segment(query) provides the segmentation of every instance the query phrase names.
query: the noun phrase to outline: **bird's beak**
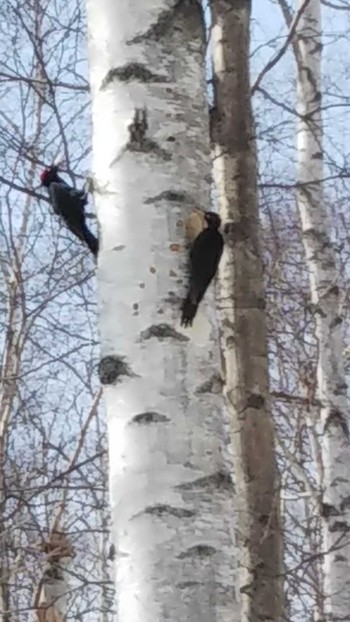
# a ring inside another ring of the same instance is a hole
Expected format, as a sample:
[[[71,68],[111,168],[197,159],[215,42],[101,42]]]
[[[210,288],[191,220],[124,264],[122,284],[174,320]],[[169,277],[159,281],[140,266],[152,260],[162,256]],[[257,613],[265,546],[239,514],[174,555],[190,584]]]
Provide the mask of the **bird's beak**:
[[[60,168],[65,165],[65,159],[62,154],[59,154],[59,157],[58,155],[53,163],[53,166]]]

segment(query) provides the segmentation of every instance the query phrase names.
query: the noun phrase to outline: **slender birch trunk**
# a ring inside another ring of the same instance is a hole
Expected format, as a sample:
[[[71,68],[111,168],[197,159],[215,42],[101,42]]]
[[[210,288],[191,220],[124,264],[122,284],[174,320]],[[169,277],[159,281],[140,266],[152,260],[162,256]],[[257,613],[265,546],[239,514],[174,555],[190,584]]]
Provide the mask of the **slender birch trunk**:
[[[317,367],[317,379],[319,396],[321,400],[320,420],[321,428],[320,440],[323,466],[323,478],[321,493],[321,512],[323,521],[324,551],[324,580],[325,608],[327,619],[334,621],[348,619],[350,610],[350,543],[349,538],[350,524],[349,501],[350,475],[350,455],[345,376],[343,357],[343,318],[341,308],[341,291],[336,263],[336,253],[332,242],[331,227],[323,194],[322,179],[324,175],[322,133],[321,56],[322,52],[321,29],[321,5],[319,0],[311,0],[304,10],[297,32],[298,53],[297,58],[298,74],[297,79],[298,95],[297,108],[299,116],[297,140],[298,152],[298,177],[297,200],[302,226],[302,232],[309,275],[318,352]],[[304,3],[299,0],[299,8]]]
[[[260,244],[257,187],[257,164],[254,123],[251,106],[249,71],[249,33],[251,4],[249,0],[212,0],[212,40],[215,104],[212,115],[213,163],[220,213],[226,225],[226,248],[221,266],[219,304],[221,320],[221,340],[225,371],[225,389],[231,418],[235,457],[236,484],[240,503],[239,516],[241,619],[248,622],[263,621],[279,621],[282,609],[282,542],[279,513],[279,482],[274,447],[274,437],[269,397],[264,278]]]
[[[68,569],[74,555],[73,547],[64,532],[54,530],[50,535],[48,539],[43,545],[43,549],[47,555],[43,567],[43,573],[35,592],[34,607],[38,622],[64,622],[67,618],[68,610],[67,596],[69,592],[69,576]]]
[[[93,165],[95,196],[101,239],[98,270],[102,359],[99,368],[101,381],[104,385],[109,428],[110,488],[116,558],[117,613],[119,622],[205,622],[238,620],[235,595],[234,551],[232,531],[232,484],[226,454],[227,437],[222,420],[222,404],[217,335],[212,306],[205,304],[193,329],[181,329],[179,323],[181,299],[185,283],[185,220],[194,207],[208,209],[210,173],[201,18],[196,3],[154,0],[116,2],[111,0],[87,0],[93,124]]]

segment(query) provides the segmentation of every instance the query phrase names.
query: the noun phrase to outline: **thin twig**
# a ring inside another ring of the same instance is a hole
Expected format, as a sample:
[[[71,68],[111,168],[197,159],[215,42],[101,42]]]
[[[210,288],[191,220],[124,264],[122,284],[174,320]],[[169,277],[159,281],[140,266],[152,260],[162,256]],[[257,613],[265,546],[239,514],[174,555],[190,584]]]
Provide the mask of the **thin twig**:
[[[295,34],[298,24],[305,9],[310,2],[310,0],[305,0],[302,6],[297,12],[291,25],[289,33],[284,44],[279,51],[267,64],[261,72],[257,78],[255,83],[251,89],[251,94],[254,95],[257,89],[260,85],[264,77],[279,61],[285,53]]]

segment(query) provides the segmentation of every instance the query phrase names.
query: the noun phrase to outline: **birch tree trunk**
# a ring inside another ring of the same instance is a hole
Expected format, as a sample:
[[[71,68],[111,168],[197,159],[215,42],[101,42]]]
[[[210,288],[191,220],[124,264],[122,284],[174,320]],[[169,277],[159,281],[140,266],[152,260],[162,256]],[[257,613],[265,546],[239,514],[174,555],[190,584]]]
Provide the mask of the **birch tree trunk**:
[[[226,456],[227,435],[224,430],[216,327],[209,304],[191,330],[179,328],[181,298],[184,293],[185,245],[184,240],[185,220],[193,208],[209,208],[209,154],[201,21],[197,3],[166,0],[123,1],[87,0],[91,86],[93,113],[93,178],[101,241],[98,270],[102,359],[98,370],[104,387],[109,428],[110,488],[116,555],[117,616],[119,622],[160,622],[164,620],[202,622],[238,620],[235,596],[234,551],[232,529],[232,484]]]
[[[67,618],[68,607],[67,604],[67,596],[69,593],[69,578],[68,569],[74,554],[74,550],[69,540],[63,531],[58,531],[54,529],[47,540],[43,544],[43,549],[47,555],[46,559],[43,566],[43,572],[36,590],[34,602],[34,609],[36,612],[38,622],[64,622]]]
[[[236,482],[239,502],[239,517],[241,620],[252,622],[265,620],[275,622],[280,619],[282,606],[282,549],[279,510],[279,483],[274,448],[274,438],[269,398],[264,279],[260,243],[257,189],[257,165],[254,124],[251,106],[249,75],[249,33],[251,4],[249,0],[212,0],[212,39],[215,104],[212,115],[213,164],[220,212],[226,227],[226,247],[221,265],[219,306],[221,319],[221,339],[225,370],[225,388],[232,425],[235,459]]]
[[[321,426],[320,438],[323,468],[322,498],[321,509],[323,522],[324,546],[325,612],[332,621],[348,619],[350,609],[350,545],[349,541],[350,521],[349,507],[350,461],[349,434],[347,412],[346,388],[343,357],[343,321],[340,298],[341,292],[336,261],[336,253],[332,242],[331,227],[323,195],[322,180],[324,176],[323,159],[321,107],[322,103],[321,86],[321,6],[319,0],[310,0],[302,15],[297,32],[298,96],[297,108],[299,116],[297,140],[298,152],[298,175],[297,202],[302,225],[302,232],[309,274],[318,353],[317,368],[318,393],[321,400],[320,422]],[[299,8],[304,3],[299,0]]]

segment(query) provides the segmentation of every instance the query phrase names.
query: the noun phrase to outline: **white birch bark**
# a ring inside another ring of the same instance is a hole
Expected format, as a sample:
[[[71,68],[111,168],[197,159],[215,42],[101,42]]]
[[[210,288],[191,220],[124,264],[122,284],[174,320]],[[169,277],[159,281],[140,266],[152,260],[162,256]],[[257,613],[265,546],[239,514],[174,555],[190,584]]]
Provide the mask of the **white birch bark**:
[[[225,446],[227,441],[222,420],[221,384],[216,329],[211,304],[204,305],[192,329],[179,329],[180,306],[185,284],[185,219],[194,207],[209,209],[209,152],[200,17],[196,3],[171,0],[123,1],[87,0],[91,86],[93,113],[93,171],[97,214],[100,228],[101,244],[98,269],[102,360],[99,375],[104,385],[109,428],[110,470],[110,490],[116,552],[117,613],[119,622],[204,622],[237,620],[235,595],[234,554],[232,530],[232,487]]]
[[[220,213],[226,225],[226,246],[220,268],[220,283],[219,304],[221,323],[221,340],[225,371],[225,389],[231,421],[235,460],[236,483],[239,508],[239,578],[242,622],[277,622],[282,616],[282,538],[279,516],[279,482],[274,447],[274,438],[268,386],[268,363],[264,280],[260,241],[257,187],[257,165],[254,122],[251,105],[249,66],[249,37],[251,2],[247,0],[212,0],[212,41],[215,103],[212,116],[213,164]]]
[[[325,611],[328,619],[333,621],[348,619],[350,610],[350,546],[349,537],[350,525],[349,502],[350,470],[350,455],[346,392],[343,356],[343,320],[341,308],[341,290],[336,262],[336,253],[332,242],[331,227],[323,194],[322,179],[324,175],[322,138],[321,95],[321,5],[319,0],[310,0],[303,13],[297,32],[298,95],[297,108],[299,116],[297,140],[298,154],[298,175],[297,202],[302,225],[302,232],[309,275],[318,352],[317,369],[318,390],[322,405],[320,415],[321,432],[320,436],[323,470],[321,513],[323,521],[324,575]],[[304,3],[299,0],[299,8]]]

